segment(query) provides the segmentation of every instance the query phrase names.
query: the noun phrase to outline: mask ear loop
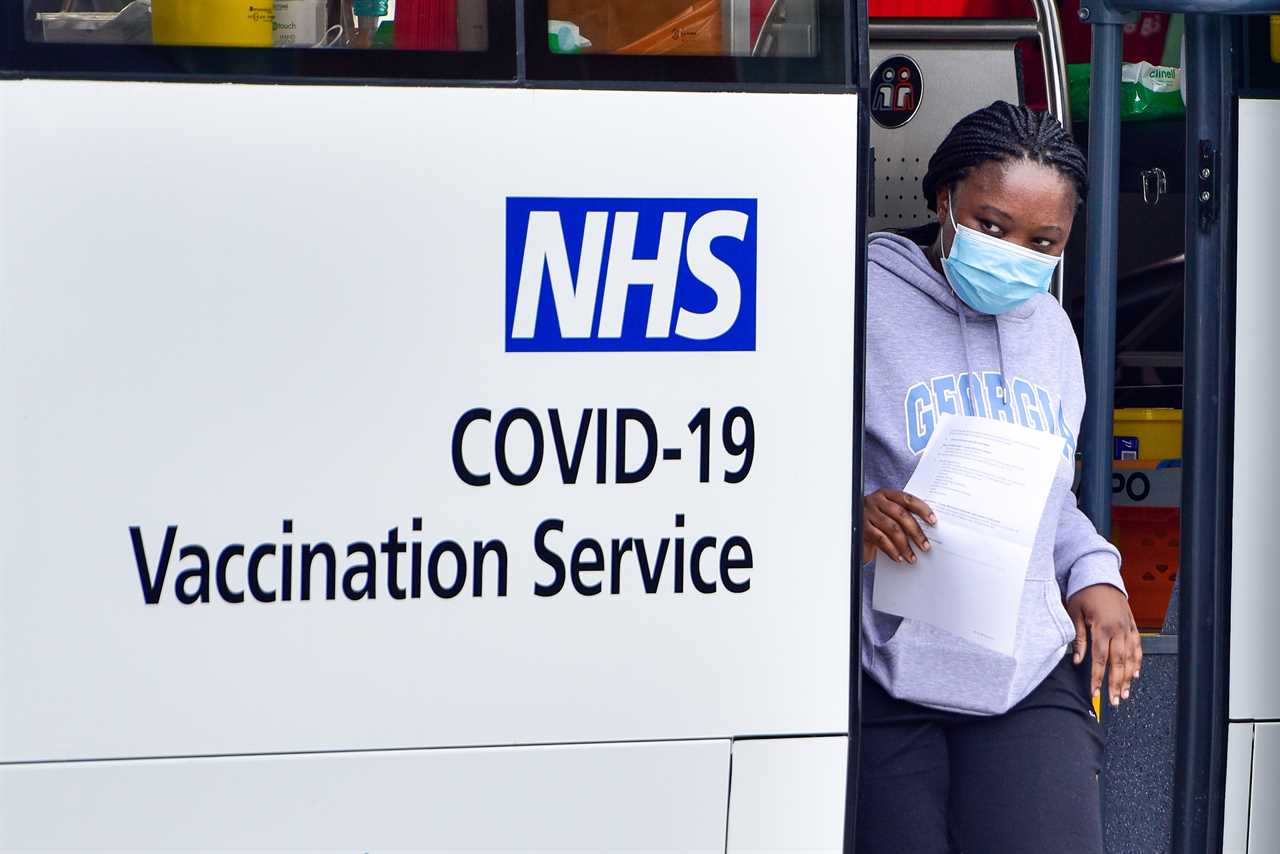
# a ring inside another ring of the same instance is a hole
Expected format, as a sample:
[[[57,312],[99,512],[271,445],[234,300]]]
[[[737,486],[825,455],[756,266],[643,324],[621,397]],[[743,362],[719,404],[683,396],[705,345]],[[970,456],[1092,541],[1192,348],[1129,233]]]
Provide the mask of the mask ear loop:
[[[949,190],[947,201],[948,212],[950,222],[953,228],[953,237],[952,252],[954,249],[954,244],[955,240],[958,235],[958,227],[955,221],[952,196]],[[949,252],[942,255],[943,260],[949,259]],[[939,239],[941,245],[942,242],[942,235],[940,229]]]

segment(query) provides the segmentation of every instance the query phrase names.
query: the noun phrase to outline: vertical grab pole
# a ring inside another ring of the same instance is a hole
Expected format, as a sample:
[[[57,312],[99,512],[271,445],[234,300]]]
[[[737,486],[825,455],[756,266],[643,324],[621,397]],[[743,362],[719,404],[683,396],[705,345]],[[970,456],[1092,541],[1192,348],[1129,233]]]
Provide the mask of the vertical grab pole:
[[[1222,844],[1228,708],[1228,653],[1232,469],[1231,458],[1233,394],[1234,264],[1235,109],[1230,21],[1219,15],[1189,14],[1186,20],[1187,91],[1186,152],[1187,187],[1184,349],[1184,420],[1180,591],[1176,744],[1171,850],[1177,854],[1220,851]]]
[[[1116,325],[1116,300],[1120,139],[1120,92],[1123,26],[1127,17],[1098,2],[1081,2],[1081,18],[1092,25],[1092,40],[1088,158],[1089,180],[1086,227],[1086,285],[1084,374],[1087,402],[1082,428],[1084,463],[1081,486],[1083,510],[1103,536],[1110,536],[1110,520]]]

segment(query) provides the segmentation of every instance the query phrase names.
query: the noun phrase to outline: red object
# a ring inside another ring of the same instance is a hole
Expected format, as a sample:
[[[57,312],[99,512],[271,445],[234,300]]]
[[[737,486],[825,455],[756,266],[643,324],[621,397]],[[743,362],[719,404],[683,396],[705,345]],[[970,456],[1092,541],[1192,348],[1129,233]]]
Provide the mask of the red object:
[[[883,17],[982,18],[1015,18],[1034,17],[1034,9],[1029,0],[869,0],[869,18]]]
[[[1133,24],[1126,25],[1122,41],[1123,62],[1146,61],[1157,65],[1161,62],[1169,23],[1167,14],[1143,12]],[[1091,62],[1091,27],[1078,19],[1079,0],[1063,0],[1060,7],[1065,59],[1068,64]],[[1025,101],[1031,108],[1042,110],[1047,109],[1043,78],[1043,67],[1038,49],[1034,43],[1023,43],[1019,48],[1022,61]]]
[[[1123,61],[1132,63],[1145,61],[1159,65],[1162,58],[1169,25],[1169,15],[1165,13],[1142,12],[1134,23],[1125,25],[1123,39]],[[1069,64],[1090,62],[1091,40],[1091,26],[1078,20],[1079,0],[1062,0],[1060,10],[1066,60]]]
[[[394,47],[398,49],[456,51],[458,47],[457,26],[457,0],[398,0],[396,6],[394,40]]]
[[[751,45],[754,46],[758,38],[768,12],[772,6],[772,0],[751,0],[750,5],[750,33],[749,40]]]
[[[869,0],[869,17],[998,18],[1034,18],[1034,8],[1028,0]],[[1133,24],[1126,25],[1123,40],[1123,61],[1128,62],[1146,61],[1160,65],[1169,24],[1169,14],[1142,12]],[[1078,19],[1079,0],[1062,0],[1059,5],[1059,15],[1062,26],[1065,58],[1068,63],[1090,63],[1091,27]],[[1043,110],[1047,108],[1042,64],[1038,48],[1034,42],[1025,42],[1018,47],[1022,65],[1025,101],[1032,109]]]
[[[1146,631],[1161,630],[1179,568],[1180,510],[1176,507],[1145,507],[1121,505],[1112,507],[1112,541],[1122,554],[1122,576],[1130,598],[1130,605],[1139,629]]]

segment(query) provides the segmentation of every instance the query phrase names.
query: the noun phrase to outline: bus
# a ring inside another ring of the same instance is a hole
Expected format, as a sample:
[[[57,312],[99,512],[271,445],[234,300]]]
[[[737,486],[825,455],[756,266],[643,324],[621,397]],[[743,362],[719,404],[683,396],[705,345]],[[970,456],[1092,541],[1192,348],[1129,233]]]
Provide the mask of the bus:
[[[1104,96],[1071,109],[1071,27],[1094,28],[1094,88],[1118,77],[1130,3],[1029,3],[1027,16],[983,19],[839,0],[21,0],[0,12],[0,802],[0,850],[853,851],[859,741],[859,570],[866,236],[928,216],[914,183],[942,133],[961,114],[998,98],[1044,106],[1089,140],[1093,193],[1054,290],[1081,333],[1091,406],[1080,465],[1082,506],[1123,549],[1129,593],[1147,607],[1146,664],[1132,704],[1101,717],[1109,738],[1103,817],[1111,851],[1266,851],[1280,848],[1280,692],[1265,637],[1280,585],[1268,570],[1265,487],[1272,479],[1265,372],[1277,354],[1267,262],[1280,175],[1269,143],[1280,131],[1280,44],[1262,3],[1165,2],[1156,11],[1185,14],[1184,114],[1124,124]]]

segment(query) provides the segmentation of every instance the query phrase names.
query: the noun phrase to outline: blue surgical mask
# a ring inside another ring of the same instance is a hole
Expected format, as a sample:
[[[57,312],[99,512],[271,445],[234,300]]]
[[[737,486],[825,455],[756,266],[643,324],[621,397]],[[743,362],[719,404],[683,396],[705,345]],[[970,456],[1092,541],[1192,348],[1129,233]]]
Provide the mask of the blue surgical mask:
[[[1037,294],[1047,292],[1060,258],[1032,250],[956,223],[950,203],[948,211],[955,234],[949,253],[942,261],[945,276],[961,300],[974,310],[982,314],[999,315],[1018,307]]]

